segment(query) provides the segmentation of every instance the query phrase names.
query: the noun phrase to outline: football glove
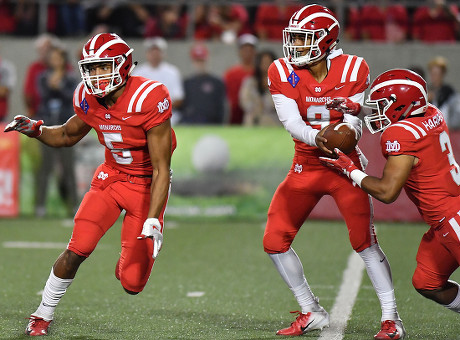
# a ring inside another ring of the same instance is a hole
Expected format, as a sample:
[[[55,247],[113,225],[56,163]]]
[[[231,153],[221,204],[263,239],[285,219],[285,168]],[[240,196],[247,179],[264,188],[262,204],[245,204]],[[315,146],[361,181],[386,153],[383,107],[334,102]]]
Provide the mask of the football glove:
[[[161,224],[157,218],[147,218],[143,225],[142,232],[137,238],[138,240],[149,238],[153,239],[153,253],[152,257],[155,259],[158,255],[158,254],[161,249],[163,241],[163,236],[161,232]]]
[[[329,99],[326,103],[326,108],[330,110],[332,109],[340,112],[344,114],[349,114],[355,116],[359,114],[361,110],[361,105],[358,103],[354,102],[348,98],[342,97],[335,97],[337,98]]]
[[[4,132],[8,132],[14,130],[15,130],[28,136],[33,138],[38,137],[42,134],[42,129],[41,127],[44,122],[41,120],[36,121],[22,115],[17,115],[12,122],[11,122],[5,127]]]
[[[336,159],[325,157],[319,157],[320,160],[323,164],[333,168],[344,174],[348,177],[350,178],[350,175],[353,170],[359,170],[357,167],[350,158],[337,148],[334,149],[335,154],[337,154],[338,158]]]

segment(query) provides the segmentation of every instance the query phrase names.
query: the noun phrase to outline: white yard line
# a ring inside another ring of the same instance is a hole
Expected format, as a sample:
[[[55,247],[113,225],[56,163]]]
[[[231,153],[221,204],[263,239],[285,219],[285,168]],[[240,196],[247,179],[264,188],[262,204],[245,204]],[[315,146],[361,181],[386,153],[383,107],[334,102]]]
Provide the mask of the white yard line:
[[[15,241],[6,241],[8,242],[3,242],[2,245],[4,248],[35,249],[62,249],[67,247],[67,243],[47,242],[37,242]]]
[[[341,286],[334,304],[330,312],[330,327],[323,329],[318,340],[339,340],[343,339],[344,332],[359,290],[362,279],[364,268],[364,263],[360,256],[356,252],[352,252],[348,259],[347,267],[344,272]]]

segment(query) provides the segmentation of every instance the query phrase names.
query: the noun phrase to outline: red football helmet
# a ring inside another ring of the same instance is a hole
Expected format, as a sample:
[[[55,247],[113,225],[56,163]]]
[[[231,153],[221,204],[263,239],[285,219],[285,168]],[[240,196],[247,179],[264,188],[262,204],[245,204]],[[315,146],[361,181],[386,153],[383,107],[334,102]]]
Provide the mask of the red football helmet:
[[[104,33],[93,36],[84,46],[82,52],[82,58],[78,63],[82,79],[85,85],[87,92],[96,96],[103,97],[124,84],[127,80],[134,66],[132,60],[132,54],[133,50],[117,34],[111,33]],[[105,64],[111,64],[111,72],[103,75],[91,74],[91,72],[94,68],[95,64]]]
[[[381,74],[373,81],[367,102],[374,110],[373,114],[364,117],[364,121],[372,134],[383,130],[393,123],[413,115],[422,114],[427,110],[428,102],[427,97],[426,82],[421,76],[414,72],[406,69],[392,69]]]
[[[291,63],[297,66],[303,66],[317,61],[323,58],[336,46],[340,28],[339,24],[337,20],[329,9],[323,6],[314,4],[306,6],[294,13],[290,19],[289,24],[283,31],[283,52],[285,57]],[[304,40],[304,44],[300,46],[294,45],[294,37],[299,37],[300,34]],[[303,56],[305,49],[308,49],[307,53]]]

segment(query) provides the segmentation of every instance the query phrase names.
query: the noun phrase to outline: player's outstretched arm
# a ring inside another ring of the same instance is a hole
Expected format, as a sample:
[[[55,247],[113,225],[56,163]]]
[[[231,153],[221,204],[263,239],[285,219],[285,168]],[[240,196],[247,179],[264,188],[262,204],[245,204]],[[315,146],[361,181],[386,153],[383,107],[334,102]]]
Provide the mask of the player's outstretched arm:
[[[356,116],[360,114],[361,110],[361,104],[353,101],[348,98],[344,97],[338,97],[330,99],[326,102],[326,108],[330,110],[332,109],[342,113],[344,114],[348,114]]]
[[[321,162],[326,165],[334,168],[348,177],[370,195],[386,204],[394,202],[398,197],[410,173],[416,159],[414,156],[405,155],[389,156],[384,168],[382,178],[370,176],[358,169],[351,159],[337,148],[333,151],[338,155],[337,159],[324,157],[320,157]]]
[[[22,115],[17,115],[12,122],[7,125],[4,131],[7,132],[15,130],[32,138],[36,138],[45,144],[52,147],[60,147],[71,146],[75,144],[85,136],[91,129],[91,127],[85,123],[76,115],[72,116],[65,124],[54,126],[45,126],[43,120],[37,121]]]
[[[49,126],[42,126],[42,134],[36,138],[45,144],[52,147],[69,147],[74,145],[82,139],[91,130],[91,126],[88,125],[76,115],[74,115],[66,121],[63,125]]]

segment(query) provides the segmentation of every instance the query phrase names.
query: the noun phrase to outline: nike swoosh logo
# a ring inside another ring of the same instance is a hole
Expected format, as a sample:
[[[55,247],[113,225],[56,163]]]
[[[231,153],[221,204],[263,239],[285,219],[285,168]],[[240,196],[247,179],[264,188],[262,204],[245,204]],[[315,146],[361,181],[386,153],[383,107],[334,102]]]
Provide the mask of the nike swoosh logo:
[[[304,332],[309,326],[310,325],[314,322],[315,319],[314,319],[308,323],[305,327],[300,326],[302,327],[300,327],[302,332]]]
[[[388,337],[389,336],[392,340],[397,334],[397,331],[392,332],[394,333],[386,333]]]
[[[123,121],[128,119],[132,117],[133,116],[129,116],[127,117],[122,117],[122,119]]]
[[[338,90],[344,87],[346,85],[344,85],[337,87],[336,85],[335,90]]]
[[[444,234],[443,233],[443,237],[445,237],[450,233],[448,232]]]
[[[384,258],[379,261],[382,262],[385,260],[385,256]]]

